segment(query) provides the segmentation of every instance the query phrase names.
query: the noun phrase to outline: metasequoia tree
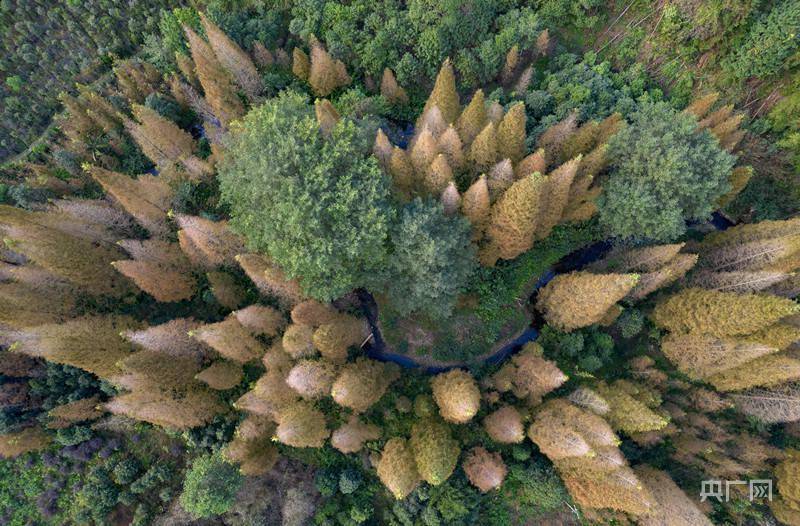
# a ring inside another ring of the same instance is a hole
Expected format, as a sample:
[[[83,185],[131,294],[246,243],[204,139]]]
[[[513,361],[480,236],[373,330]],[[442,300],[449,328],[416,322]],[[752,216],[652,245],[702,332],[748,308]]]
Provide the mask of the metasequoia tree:
[[[306,359],[300,361],[290,370],[286,379],[286,383],[302,397],[308,400],[318,399],[328,395],[330,391],[337,374],[336,368],[333,364],[320,360],[310,360]]]
[[[667,473],[642,463],[634,468],[634,472],[641,483],[649,490],[653,497],[654,508],[649,515],[640,518],[640,523],[644,526],[709,526],[713,524],[696,505],[694,500],[681,490]]]
[[[292,49],[292,70],[293,74],[302,80],[308,81],[311,64],[308,56],[299,46]]]
[[[462,199],[454,182],[450,181],[442,193],[440,200],[444,214],[447,216],[453,216],[458,212],[462,204]]]
[[[14,458],[26,453],[45,449],[51,442],[51,437],[39,426],[31,426],[18,431],[4,434],[0,434],[0,458],[9,459]]]
[[[243,364],[249,361],[260,359],[265,351],[264,347],[234,316],[230,316],[221,322],[203,325],[191,331],[190,335],[212,348],[222,356],[235,362]]]
[[[486,493],[501,486],[507,473],[507,468],[499,453],[492,453],[481,447],[475,447],[467,452],[462,464],[465,473],[471,484],[478,488],[482,493]]]
[[[200,362],[209,357],[212,351],[197,339],[191,337],[188,333],[202,324],[190,318],[176,318],[163,324],[152,326],[139,330],[133,330],[123,331],[120,335],[132,343],[142,348],[175,356],[193,356]]]
[[[489,122],[480,132],[470,144],[467,159],[478,173],[488,171],[498,160],[498,145],[495,125]]]
[[[691,333],[706,334],[719,337],[747,335],[773,324],[782,318],[800,311],[800,307],[793,301],[773,296],[756,294],[742,294],[691,288],[686,288],[671,296],[657,305],[651,316],[654,323],[660,327],[676,333]]]
[[[382,483],[389,489],[396,499],[401,500],[410,494],[420,482],[421,478],[416,466],[415,456],[408,442],[402,438],[395,437],[387,441],[381,454],[380,460],[377,466],[377,473]]]
[[[569,331],[597,323],[601,321],[609,308],[631,291],[640,277],[635,274],[597,274],[581,271],[557,276],[539,291],[537,307],[543,314],[548,323],[563,331]]]
[[[471,144],[487,124],[486,104],[483,91],[479,89],[474,94],[470,102],[461,113],[455,123],[458,134],[462,142],[467,145]]]
[[[235,259],[245,273],[263,294],[276,297],[284,305],[290,307],[304,300],[305,296],[302,292],[300,285],[296,280],[291,280],[276,266],[264,256],[256,254],[236,254]]]
[[[758,388],[728,395],[728,399],[735,404],[736,409],[749,416],[754,417],[763,422],[770,423],[793,422],[800,420],[800,390],[796,384],[791,384],[768,389]]]
[[[496,442],[507,444],[521,443],[525,437],[525,431],[523,423],[522,416],[518,410],[512,406],[504,406],[486,416],[483,421],[483,426],[490,438]]]
[[[494,388],[501,392],[511,391],[517,398],[524,399],[531,405],[539,404],[543,396],[559,387],[567,380],[567,376],[558,368],[554,362],[544,359],[542,355],[543,350],[538,343],[528,343],[523,347],[522,351],[518,353],[497,372],[490,378]]]
[[[197,77],[203,89],[206,99],[213,110],[222,127],[228,127],[231,122],[244,114],[244,106],[237,96],[236,91],[230,76],[218,59],[209,45],[188,26],[184,26],[184,31],[187,37]]]
[[[297,324],[306,325],[316,328],[322,325],[335,322],[340,316],[338,312],[329,304],[322,303],[314,299],[304,301],[294,306],[290,313],[292,321]]]
[[[212,221],[198,216],[180,215],[175,215],[174,218],[180,229],[178,234],[190,243],[202,267],[210,268],[224,265],[233,266],[236,261],[235,256],[243,252],[243,240],[229,228],[226,221]],[[181,247],[186,251],[184,242]],[[187,253],[191,260],[192,255]]]
[[[331,446],[343,453],[356,453],[362,450],[366,441],[378,440],[381,436],[381,430],[378,426],[371,424],[366,424],[360,420],[357,416],[352,415],[350,419],[332,433],[331,440]]]
[[[423,112],[424,115],[428,109],[434,106],[438,107],[446,123],[454,123],[456,120],[461,110],[455,83],[455,78],[453,68],[449,59],[446,59],[441,68],[436,78],[434,87],[426,102]]]
[[[380,362],[362,357],[343,366],[331,389],[332,398],[340,405],[349,408],[358,413],[364,412],[381,398],[388,388],[399,376],[399,371],[395,364]]]
[[[234,407],[258,415],[265,416],[277,422],[282,411],[300,399],[299,395],[285,383],[286,371],[275,369],[266,372],[256,383],[253,389],[246,393],[235,402]]]
[[[331,433],[326,426],[325,415],[308,402],[294,402],[280,412],[276,436],[280,442],[293,447],[312,447],[317,448],[322,447]]]
[[[217,59],[243,91],[250,101],[255,101],[263,89],[261,78],[249,56],[215,24],[209,20],[205,14],[200,13],[201,22],[209,43]]]
[[[284,315],[275,308],[258,304],[254,304],[239,310],[237,310],[232,313],[239,323],[254,335],[258,336],[262,335],[270,337],[276,336],[283,330],[286,325],[286,321]]]
[[[486,232],[491,244],[490,250],[496,253],[497,257],[504,259],[512,259],[533,247],[534,237],[539,210],[539,202],[545,183],[544,177],[537,173],[533,173],[515,182],[500,198],[492,208],[490,220]]]
[[[337,88],[348,85],[351,81],[350,77],[347,72],[344,63],[339,60],[332,57],[319,42],[315,42],[311,47],[310,67],[308,74],[308,81],[317,96],[326,97]]]
[[[160,264],[149,261],[122,260],[112,262],[111,265],[119,272],[135,283],[140,289],[154,297],[158,302],[173,302],[187,299],[195,295],[197,283],[194,277],[184,270],[170,268]]]
[[[205,369],[196,374],[195,378],[213,389],[222,391],[234,388],[239,384],[244,376],[243,368],[240,364],[226,360],[218,360]]]
[[[271,443],[269,435],[264,435],[254,438],[246,438],[237,432],[232,440],[224,447],[222,454],[228,460],[239,464],[239,471],[245,476],[256,476],[265,474],[273,468],[279,457],[278,449]]]
[[[314,331],[313,327],[306,325],[294,324],[290,324],[284,332],[282,339],[282,347],[291,357],[296,359],[313,356],[316,352],[314,348],[313,337]]]
[[[437,419],[430,417],[423,419],[417,420],[412,427],[411,436],[409,443],[421,478],[433,486],[439,485],[449,478],[455,469],[460,452],[459,442],[452,438],[450,430],[445,423]]]
[[[614,429],[629,435],[663,429],[669,423],[669,419],[652,410],[660,405],[660,398],[648,399],[651,392],[625,380],[619,380],[610,385],[601,382],[594,386],[594,391],[608,403],[609,409],[603,416]]]
[[[385,68],[382,77],[380,85],[380,93],[388,101],[393,104],[408,104],[408,96],[405,91],[397,82],[393,73],[389,68]]]
[[[438,405],[440,414],[445,420],[455,423],[465,423],[471,420],[477,413],[480,407],[480,393],[476,380],[467,372],[459,369],[455,369],[438,375],[431,380],[431,385],[434,399]]]
[[[347,315],[340,314],[333,322],[320,325],[313,333],[312,340],[314,347],[326,358],[335,363],[341,363],[347,360],[348,348],[362,344],[370,332],[364,320]]]
[[[189,429],[207,424],[217,415],[224,412],[227,408],[212,391],[196,388],[180,393],[180,399],[167,396],[160,392],[154,392],[150,389],[142,389],[116,396],[104,405],[106,411],[172,429]]]
[[[245,301],[246,295],[246,290],[236,282],[236,280],[232,274],[222,271],[211,271],[206,273],[206,277],[208,280],[211,291],[218,303],[227,309],[234,310],[242,306]]]
[[[499,157],[503,158],[507,158],[516,163],[522,160],[525,155],[526,148],[525,144],[526,138],[526,115],[523,103],[517,103],[508,110],[497,128],[497,140]]]
[[[97,395],[92,397],[84,398],[56,406],[47,413],[49,420],[47,426],[50,428],[65,428],[77,423],[95,420],[101,417],[104,413],[99,407],[101,402]]]
[[[581,154],[559,166],[546,177],[545,185],[542,191],[543,198],[539,208],[536,229],[536,237],[540,239],[547,237],[553,229],[561,220],[568,202],[571,188],[581,162]]]

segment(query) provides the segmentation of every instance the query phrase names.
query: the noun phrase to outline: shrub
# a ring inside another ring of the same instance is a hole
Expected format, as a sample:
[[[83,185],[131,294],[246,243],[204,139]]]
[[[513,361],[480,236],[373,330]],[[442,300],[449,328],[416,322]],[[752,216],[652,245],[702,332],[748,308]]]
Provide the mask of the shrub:
[[[233,505],[236,494],[243,480],[242,476],[236,466],[225,462],[219,455],[207,455],[196,459],[187,473],[180,498],[180,502],[184,509],[197,518],[210,517],[224,513]]]
[[[707,131],[697,132],[694,118],[671,108],[665,103],[647,103],[632,115],[632,124],[612,137],[609,143],[609,156],[612,166],[611,174],[598,203],[600,221],[610,234],[622,238],[652,239],[659,241],[674,240],[686,231],[685,221],[706,219],[714,209],[717,200],[730,189],[728,178],[736,159],[721,149],[716,139]]]

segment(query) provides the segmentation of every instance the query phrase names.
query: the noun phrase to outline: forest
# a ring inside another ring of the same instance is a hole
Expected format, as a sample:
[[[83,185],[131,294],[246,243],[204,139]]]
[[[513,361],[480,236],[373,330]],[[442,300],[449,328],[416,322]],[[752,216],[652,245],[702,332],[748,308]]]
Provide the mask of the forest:
[[[0,524],[12,526],[571,526],[800,525],[800,3],[796,0],[339,0],[0,0],[0,508]]]

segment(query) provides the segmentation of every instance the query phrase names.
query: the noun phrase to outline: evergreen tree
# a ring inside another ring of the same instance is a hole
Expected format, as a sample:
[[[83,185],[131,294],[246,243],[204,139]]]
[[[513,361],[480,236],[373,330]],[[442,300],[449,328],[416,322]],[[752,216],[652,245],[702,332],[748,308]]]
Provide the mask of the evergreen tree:
[[[586,272],[574,272],[557,276],[540,291],[536,308],[541,311],[549,324],[562,331],[570,331],[600,322],[608,309],[633,289],[639,278],[637,274],[593,274]]]
[[[211,517],[224,513],[233,506],[238,489],[243,482],[243,478],[235,466],[226,462],[218,455],[206,455],[195,460],[187,472],[180,498],[181,506],[196,518]]]

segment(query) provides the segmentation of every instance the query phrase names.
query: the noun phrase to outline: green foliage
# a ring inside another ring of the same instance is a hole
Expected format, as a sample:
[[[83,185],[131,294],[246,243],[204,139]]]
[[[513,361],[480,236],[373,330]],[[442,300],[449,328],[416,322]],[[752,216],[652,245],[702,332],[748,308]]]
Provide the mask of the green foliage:
[[[622,313],[616,322],[616,326],[620,331],[623,338],[631,338],[639,334],[642,330],[644,323],[644,316],[640,310],[632,308],[628,308]]]
[[[780,0],[751,26],[745,39],[725,64],[726,69],[739,81],[754,76],[767,77],[779,74],[787,69],[800,63],[800,57],[797,53],[800,43],[797,37],[800,32],[800,4],[793,0]]]
[[[716,139],[708,131],[696,132],[696,121],[692,117],[672,109],[666,103],[644,104],[631,118],[632,124],[614,135],[609,143],[612,171],[598,204],[600,221],[610,234],[622,238],[652,239],[659,241],[674,240],[685,232],[685,220],[704,220],[711,214],[719,197],[729,190],[728,178],[736,159],[720,148]]]
[[[535,0],[532,3],[536,8],[539,15],[545,24],[551,27],[562,27],[567,26],[579,29],[593,27],[597,25],[599,18],[595,13],[606,4],[601,0]]]
[[[339,476],[338,484],[339,490],[341,493],[346,495],[354,493],[361,485],[363,481],[363,477],[360,471],[352,468],[349,468],[342,471]]]
[[[386,258],[385,242],[392,214],[389,202],[389,183],[373,157],[367,157],[369,146],[355,122],[345,119],[339,122],[327,140],[322,137],[313,110],[304,96],[292,93],[284,93],[251,111],[233,133],[219,175],[222,200],[231,207],[231,226],[246,237],[251,248],[268,254],[290,277],[299,279],[305,291],[314,298],[329,300],[369,283]]]
[[[543,347],[548,358],[555,360],[560,368],[569,374],[575,371],[582,371],[593,373],[605,366],[613,366],[614,356],[614,342],[610,335],[593,326],[568,333],[559,332],[549,326],[545,326],[541,331],[538,341]]]
[[[218,455],[206,455],[195,460],[186,474],[180,500],[182,507],[197,518],[210,517],[226,512],[233,504],[237,492],[243,480],[243,476],[239,472],[238,467],[225,461]]]
[[[402,209],[397,221],[391,229],[392,248],[385,271],[385,283],[379,290],[386,293],[390,307],[403,316],[416,312],[433,319],[442,319],[450,316],[456,300],[477,266],[474,249],[470,241],[471,230],[469,222],[461,215],[446,217],[440,203],[430,200],[423,201],[418,198]]]

